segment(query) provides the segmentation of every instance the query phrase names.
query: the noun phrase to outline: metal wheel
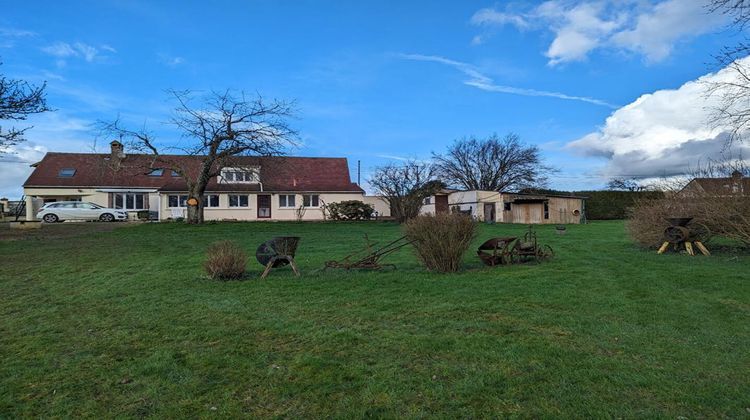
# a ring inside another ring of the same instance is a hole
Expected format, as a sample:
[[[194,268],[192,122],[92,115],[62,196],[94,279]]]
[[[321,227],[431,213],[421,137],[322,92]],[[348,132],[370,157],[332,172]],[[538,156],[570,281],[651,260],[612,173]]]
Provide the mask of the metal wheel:
[[[51,213],[43,216],[42,220],[47,223],[55,223],[59,221],[58,215],[57,217],[56,215]]]
[[[709,228],[705,225],[701,223],[689,223],[688,227],[690,231],[690,239],[694,241],[699,241],[704,244],[709,242],[711,238],[711,232]]]
[[[113,215],[109,213],[105,213],[100,216],[99,220],[105,222],[113,222],[115,219]]]

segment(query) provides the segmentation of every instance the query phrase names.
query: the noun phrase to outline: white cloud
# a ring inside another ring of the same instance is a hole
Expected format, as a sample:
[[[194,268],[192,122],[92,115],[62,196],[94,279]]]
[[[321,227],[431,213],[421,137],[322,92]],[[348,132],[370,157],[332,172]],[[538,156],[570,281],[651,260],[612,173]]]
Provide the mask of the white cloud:
[[[60,68],[66,64],[66,59],[73,58],[80,58],[88,62],[92,62],[103,56],[102,51],[113,53],[117,51],[112,47],[106,44],[97,47],[80,42],[71,43],[63,42],[57,42],[53,44],[42,48],[42,51],[59,59],[55,62]]]
[[[511,24],[521,29],[528,28],[529,24],[525,17],[509,13],[499,12],[490,8],[485,8],[476,12],[471,19],[471,23],[477,25],[500,25]]]
[[[71,117],[59,111],[32,116],[23,126],[34,126],[26,132],[27,141],[10,147],[9,153],[0,154],[0,173],[4,175],[0,179],[0,197],[20,198],[22,191],[22,185],[31,173],[33,169],[29,165],[40,160],[47,151],[70,152],[92,152],[95,146],[92,131],[92,121]]]
[[[32,37],[37,36],[36,32],[14,28],[2,27],[0,29],[0,48],[11,48],[15,46],[17,40],[24,38]]]
[[[611,49],[642,54],[648,62],[656,62],[667,58],[679,41],[703,34],[725,22],[725,16],[718,14],[708,14],[702,1],[694,0],[658,0],[650,1],[628,0],[590,0],[582,2],[574,2],[566,0],[549,0],[523,13],[514,14],[490,9],[481,9],[471,18],[471,23],[480,26],[495,26],[512,25],[520,29],[533,29],[552,32],[554,36],[545,54],[552,66],[569,62],[585,60],[592,51],[599,49]],[[478,35],[480,40],[485,41],[485,36]]]
[[[670,55],[674,46],[680,39],[703,34],[721,25],[724,21],[724,16],[720,14],[707,14],[704,2],[689,0],[669,0],[656,5],[653,9],[639,15],[633,28],[619,32],[612,37],[612,41],[620,47],[643,54],[649,62],[661,61]]]
[[[167,55],[169,54],[159,53],[158,58],[159,62],[167,66],[171,67],[175,67],[185,63],[185,59],[183,57]]]
[[[599,99],[587,97],[568,95],[563,93],[500,85],[494,83],[493,79],[485,75],[472,65],[462,62],[449,59],[444,57],[418,54],[400,54],[400,58],[408,60],[434,62],[450,66],[465,74],[469,79],[464,81],[464,84],[486,91],[493,92],[525,96],[544,97],[549,97],[566,100],[579,101],[601,106],[616,108],[616,106],[612,105],[605,101]]]
[[[737,76],[728,68],[715,73],[708,74],[694,81],[687,82],[677,89],[663,90],[641,96],[635,101],[613,112],[606,120],[603,127],[569,144],[568,147],[588,155],[609,158],[603,175],[612,176],[618,175],[643,177],[681,174],[709,159],[720,159],[725,152],[728,127],[711,127],[709,120],[719,98],[706,96],[706,84],[718,81],[730,81]],[[748,155],[750,144],[740,144],[734,152]],[[743,65],[750,65],[750,57],[743,59]]]

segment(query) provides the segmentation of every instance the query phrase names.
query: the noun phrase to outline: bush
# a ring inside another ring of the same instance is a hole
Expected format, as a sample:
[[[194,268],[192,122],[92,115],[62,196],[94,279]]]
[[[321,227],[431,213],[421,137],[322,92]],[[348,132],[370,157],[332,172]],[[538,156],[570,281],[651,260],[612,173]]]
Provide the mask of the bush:
[[[629,213],[629,219],[626,226],[630,237],[642,246],[655,248],[663,243],[663,231],[669,224],[665,219],[669,217],[693,217],[692,223],[699,223],[705,225],[713,235],[719,235],[742,242],[750,247],[750,197],[737,196],[703,197],[699,196],[695,197],[669,196],[661,199],[651,200],[637,200]]]
[[[371,218],[374,212],[373,206],[357,200],[346,200],[348,201],[334,202],[325,205],[329,217],[333,220],[367,220]]]
[[[460,214],[438,213],[418,216],[407,221],[403,227],[408,240],[415,240],[414,246],[418,256],[427,269],[444,273],[458,271],[462,258],[475,236],[476,224],[470,217]]]
[[[219,241],[210,245],[207,251],[207,257],[204,263],[204,269],[211,278],[224,280],[239,279],[244,275],[246,269],[247,255],[243,249],[237,244],[231,241]]]

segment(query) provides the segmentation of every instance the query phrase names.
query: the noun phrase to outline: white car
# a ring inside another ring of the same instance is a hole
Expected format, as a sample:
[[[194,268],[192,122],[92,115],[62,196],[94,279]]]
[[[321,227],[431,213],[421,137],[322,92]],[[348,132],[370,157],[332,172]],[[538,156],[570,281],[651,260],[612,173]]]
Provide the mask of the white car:
[[[120,209],[106,208],[100,206],[89,202],[69,201],[47,203],[37,211],[37,218],[47,223],[61,222],[65,220],[96,220],[108,222],[119,220],[126,220],[128,216],[126,211]]]

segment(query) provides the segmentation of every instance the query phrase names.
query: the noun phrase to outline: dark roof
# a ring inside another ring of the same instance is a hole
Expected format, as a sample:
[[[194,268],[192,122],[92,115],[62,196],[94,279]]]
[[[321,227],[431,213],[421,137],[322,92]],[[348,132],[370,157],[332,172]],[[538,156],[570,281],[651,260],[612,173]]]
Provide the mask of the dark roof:
[[[162,155],[157,158],[151,155],[129,154],[117,166],[112,162],[110,154],[64,153],[51,152],[46,154],[42,160],[34,165],[35,169],[26,181],[23,187],[109,187],[156,188],[166,191],[186,191],[186,183],[179,177],[172,177],[169,164],[176,164],[185,169],[190,176],[195,175],[199,172],[201,158],[197,156],[175,155]],[[364,192],[361,188],[351,181],[346,158],[278,157],[260,157],[242,156],[233,158],[231,166],[259,166],[262,191],[297,192],[311,191],[320,192]],[[261,186],[254,184],[219,184],[215,176],[208,182],[207,191],[259,191]],[[60,170],[65,168],[75,168],[75,175],[68,177],[59,177]],[[166,168],[161,176],[148,176],[149,168]]]
[[[561,198],[579,199],[584,200],[590,198],[585,196],[568,195],[556,194],[540,194],[522,193],[518,193],[502,192],[503,195],[516,196],[524,197],[521,200],[545,200],[550,197]]]
[[[750,193],[750,178],[744,177],[739,177],[731,178],[695,178],[680,191],[689,191],[692,184],[699,187],[703,192],[712,195],[717,195],[737,193]]]

